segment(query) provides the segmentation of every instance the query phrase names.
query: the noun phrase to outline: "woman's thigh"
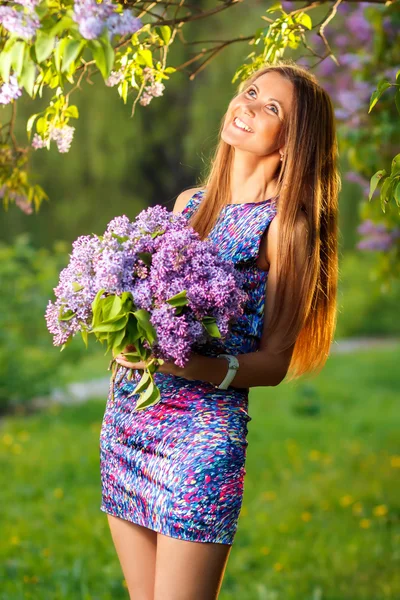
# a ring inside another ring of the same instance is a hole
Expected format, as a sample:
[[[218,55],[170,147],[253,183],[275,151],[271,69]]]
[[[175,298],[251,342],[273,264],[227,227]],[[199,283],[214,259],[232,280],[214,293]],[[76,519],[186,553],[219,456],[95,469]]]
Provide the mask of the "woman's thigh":
[[[131,600],[153,600],[154,594],[154,586],[156,562],[157,538],[157,533],[149,529],[114,516],[107,514],[110,529],[113,540],[121,566],[128,588]]]
[[[182,540],[158,533],[154,600],[215,600],[220,590],[231,547],[231,545],[219,543],[195,542]]]

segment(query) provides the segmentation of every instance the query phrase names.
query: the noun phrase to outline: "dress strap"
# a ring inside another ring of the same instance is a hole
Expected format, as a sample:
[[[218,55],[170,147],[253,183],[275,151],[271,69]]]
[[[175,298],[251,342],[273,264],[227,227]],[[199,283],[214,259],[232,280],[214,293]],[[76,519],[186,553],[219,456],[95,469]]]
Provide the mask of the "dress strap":
[[[204,191],[205,190],[201,189],[196,192],[192,195],[184,209],[180,212],[188,218],[190,218],[195,211],[199,205],[203,197]]]

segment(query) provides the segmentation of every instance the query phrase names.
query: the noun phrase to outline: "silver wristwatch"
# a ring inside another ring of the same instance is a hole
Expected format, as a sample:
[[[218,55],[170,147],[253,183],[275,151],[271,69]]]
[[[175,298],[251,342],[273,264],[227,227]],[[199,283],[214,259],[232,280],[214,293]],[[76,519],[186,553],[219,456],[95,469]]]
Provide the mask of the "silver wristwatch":
[[[239,361],[235,356],[227,354],[220,354],[216,357],[223,357],[227,360],[229,364],[228,371],[224,379],[220,384],[215,386],[216,388],[226,390],[234,378],[239,367]]]

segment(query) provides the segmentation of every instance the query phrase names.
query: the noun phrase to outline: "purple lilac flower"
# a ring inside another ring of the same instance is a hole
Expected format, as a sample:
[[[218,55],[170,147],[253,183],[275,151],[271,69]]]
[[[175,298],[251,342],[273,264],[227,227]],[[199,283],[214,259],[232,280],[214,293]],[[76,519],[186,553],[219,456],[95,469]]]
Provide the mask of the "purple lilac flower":
[[[22,95],[22,90],[19,86],[17,78],[15,75],[10,75],[9,82],[4,82],[0,89],[0,104],[8,104],[15,100]]]
[[[187,225],[186,218],[180,214],[173,214],[160,204],[142,211],[132,223],[125,215],[115,218],[109,223],[103,236],[83,236],[74,243],[69,265],[61,272],[58,286],[54,290],[57,302],[49,302],[46,312],[47,327],[54,336],[54,345],[61,345],[83,328],[90,329],[91,305],[96,294],[102,288],[106,295],[130,292],[136,309],[144,309],[150,312],[150,319],[157,332],[157,341],[152,348],[154,356],[175,361],[176,365],[184,366],[194,345],[204,343],[209,337],[201,321],[206,316],[214,318],[223,339],[229,334],[230,324],[242,314],[247,294],[242,290],[243,276],[233,265],[220,257],[218,247],[209,240],[202,241],[197,232]],[[168,303],[168,299],[185,290],[188,302],[183,312],[177,314],[176,309]],[[151,265],[147,264],[144,253],[151,255]],[[60,314],[70,318],[60,322]]]
[[[88,328],[91,321],[91,306],[97,291],[94,287],[93,282],[94,271],[92,265],[95,255],[100,252],[101,247],[97,237],[81,236],[73,243],[73,250],[70,256],[70,261],[67,267],[61,271],[58,285],[54,289],[57,300],[55,304],[49,301],[45,315],[49,332],[54,334],[53,344],[57,346],[66,343],[70,337],[82,329],[82,324]],[[69,311],[73,313],[72,319],[63,322],[58,318]]]
[[[145,67],[143,70],[143,76],[145,80],[149,80],[149,85],[146,86],[143,91],[139,102],[142,106],[146,106],[152,101],[153,97],[157,97],[162,96],[165,88],[164,84],[155,81],[154,75],[151,68]]]
[[[33,210],[31,203],[25,194],[21,194],[12,190],[8,192],[8,197],[14,201],[17,207],[21,210],[26,214],[32,214]],[[7,187],[4,183],[0,188],[0,198],[4,198],[4,196],[7,190]]]
[[[42,148],[46,146],[46,142],[39,134],[35,133],[33,137],[32,142],[31,144],[34,149],[38,149]]]
[[[121,35],[132,34],[139,30],[143,25],[142,21],[138,18],[134,17],[129,10],[125,10],[121,13],[115,12],[115,4],[110,0],[104,0],[100,5],[94,0],[75,0],[74,6],[73,17],[74,21],[78,24],[80,33],[85,39],[94,39],[100,36],[106,26],[111,38],[115,34]]]
[[[114,12],[107,20],[106,24],[109,32],[111,36],[115,35],[119,35],[123,36],[137,32],[143,25],[142,21],[138,18],[134,17],[132,13],[128,10],[124,10],[122,13],[118,13]]]
[[[33,37],[40,26],[40,21],[38,16],[33,10],[28,14],[23,11],[18,10],[14,7],[0,7],[0,24],[11,33],[16,35],[28,41]]]
[[[32,11],[38,5],[41,0],[14,0],[15,3],[23,6],[29,10]]]
[[[346,25],[350,32],[352,36],[356,37],[360,42],[364,44],[372,40],[373,32],[372,27],[370,23],[366,18],[364,14],[364,9],[360,6],[347,17],[346,21]]]
[[[120,71],[111,71],[110,75],[105,82],[106,86],[111,87],[112,87],[119,84],[124,78],[124,73],[121,69]]]
[[[374,223],[371,219],[366,219],[357,227],[357,232],[365,237],[357,243],[356,247],[361,250],[378,251],[388,251],[393,246],[395,242],[400,236],[400,230],[397,226],[391,230],[388,229],[384,223]]]
[[[61,127],[50,127],[49,134],[50,139],[56,141],[57,146],[59,153],[65,153],[69,151],[72,141],[75,130],[73,126],[65,125]]]

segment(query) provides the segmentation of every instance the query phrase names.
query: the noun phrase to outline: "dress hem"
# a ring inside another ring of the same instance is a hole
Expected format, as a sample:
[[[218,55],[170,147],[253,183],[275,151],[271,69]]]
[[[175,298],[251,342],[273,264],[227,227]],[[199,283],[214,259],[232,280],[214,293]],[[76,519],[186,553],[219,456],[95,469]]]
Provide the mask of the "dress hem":
[[[122,519],[141,526],[161,534],[166,535],[175,539],[179,539],[185,541],[204,543],[216,543],[228,545],[233,545],[233,540],[229,542],[216,538],[206,539],[192,539],[187,535],[176,535],[177,532],[172,529],[162,530],[160,526],[157,526],[152,523],[145,524],[138,519],[134,519],[131,514],[127,513],[120,513],[116,511],[113,511],[101,504],[100,509],[103,512],[112,516],[121,518]]]

